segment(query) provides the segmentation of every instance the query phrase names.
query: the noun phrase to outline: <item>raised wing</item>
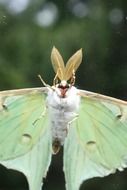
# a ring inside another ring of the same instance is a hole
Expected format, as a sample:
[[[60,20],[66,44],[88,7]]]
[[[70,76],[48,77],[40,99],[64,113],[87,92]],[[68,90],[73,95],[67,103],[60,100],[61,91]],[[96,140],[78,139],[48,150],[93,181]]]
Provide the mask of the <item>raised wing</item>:
[[[27,89],[7,91],[0,92],[0,163],[8,168],[14,169],[19,171],[23,173],[26,177],[28,181],[29,186],[29,190],[37,190],[41,189],[42,183],[42,177],[45,177],[51,160],[52,151],[51,140],[51,133],[48,121],[48,116],[45,111],[46,107],[45,103],[46,93],[47,88],[35,88],[33,89]]]
[[[127,165],[127,102],[94,93],[89,92],[85,91],[81,91],[78,93],[82,96],[81,99],[81,103],[78,118],[73,122],[69,129],[68,136],[65,143],[64,150],[64,167],[66,183],[67,190],[78,190],[82,182],[87,179],[98,176],[102,177],[115,172],[117,168],[119,170],[123,170]]]

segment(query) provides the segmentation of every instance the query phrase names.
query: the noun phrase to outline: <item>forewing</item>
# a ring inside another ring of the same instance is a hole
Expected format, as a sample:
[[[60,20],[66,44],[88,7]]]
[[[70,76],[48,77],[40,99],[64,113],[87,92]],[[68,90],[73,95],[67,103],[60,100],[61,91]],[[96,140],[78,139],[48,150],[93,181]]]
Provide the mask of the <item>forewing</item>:
[[[89,96],[85,91],[82,95],[84,96],[81,99],[79,114],[78,118],[73,122],[69,129],[67,138],[65,143],[64,150],[64,167],[66,183],[67,190],[78,190],[82,182],[87,179],[97,176],[105,176],[116,171],[116,169],[123,170],[127,165],[127,121],[126,123],[127,103],[113,98],[102,96],[97,95],[95,99],[95,94],[90,93]]]
[[[0,93],[0,160],[6,160],[18,157],[28,152],[37,142],[40,136],[40,135],[44,134],[45,130],[46,127],[45,122],[46,117],[44,112],[46,107],[45,102],[45,88],[41,88],[39,89],[31,89],[8,91],[4,91]]]

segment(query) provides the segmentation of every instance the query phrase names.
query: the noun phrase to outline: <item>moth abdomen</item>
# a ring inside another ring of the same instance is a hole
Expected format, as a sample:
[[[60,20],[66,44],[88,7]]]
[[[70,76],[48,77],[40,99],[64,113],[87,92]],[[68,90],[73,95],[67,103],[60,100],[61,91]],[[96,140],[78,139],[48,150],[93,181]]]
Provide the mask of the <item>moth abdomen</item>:
[[[61,144],[59,139],[57,138],[55,139],[54,139],[52,144],[53,154],[57,154],[59,151],[61,147]]]

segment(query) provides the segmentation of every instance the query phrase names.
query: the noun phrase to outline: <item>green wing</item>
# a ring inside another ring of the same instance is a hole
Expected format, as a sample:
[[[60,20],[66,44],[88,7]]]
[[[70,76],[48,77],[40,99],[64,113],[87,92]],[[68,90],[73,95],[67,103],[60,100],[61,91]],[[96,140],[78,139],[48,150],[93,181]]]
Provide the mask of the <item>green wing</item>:
[[[127,165],[127,120],[126,122],[127,116],[127,103],[123,101],[97,94],[84,92],[83,91],[79,94],[82,96],[81,101],[80,109],[78,114],[79,114],[78,118],[73,122],[69,129],[68,135],[65,143],[64,150],[64,168],[66,183],[67,190],[78,190],[82,182],[87,179],[94,177],[101,176],[99,177],[105,176],[116,171],[116,169],[123,170]]]
[[[0,93],[0,163],[9,168],[15,169],[24,173],[27,178],[30,190],[37,190],[41,189],[42,181],[42,177],[45,177],[51,160],[51,135],[48,121],[48,117],[46,111],[45,112],[46,107],[45,102],[46,96],[45,91],[46,93],[46,88],[37,88],[33,89],[25,89],[19,90],[5,91]]]

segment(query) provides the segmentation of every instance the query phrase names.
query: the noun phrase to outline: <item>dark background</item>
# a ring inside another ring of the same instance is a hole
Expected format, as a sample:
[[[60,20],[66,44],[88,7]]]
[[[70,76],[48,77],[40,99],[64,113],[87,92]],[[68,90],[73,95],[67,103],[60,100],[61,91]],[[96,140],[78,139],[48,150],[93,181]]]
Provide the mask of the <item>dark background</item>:
[[[57,47],[63,56],[65,61],[74,53],[81,48],[83,49],[83,61],[79,69],[76,74],[76,86],[79,88],[104,94],[127,100],[127,25],[127,0],[88,0],[71,0],[67,1],[63,0],[57,0],[51,1],[45,0],[0,0],[0,90],[41,86],[42,84],[36,75],[41,74],[46,83],[52,85],[54,74],[50,60],[50,56],[53,45]],[[127,171],[117,173],[104,178],[95,178],[88,180],[82,185],[81,190],[127,190]],[[62,149],[59,155],[53,157],[53,161],[45,181],[44,190],[55,190],[59,189],[64,190],[64,176],[62,170]],[[0,190],[24,190],[28,189],[25,177],[21,174],[12,170],[6,170],[2,165],[0,168]]]

